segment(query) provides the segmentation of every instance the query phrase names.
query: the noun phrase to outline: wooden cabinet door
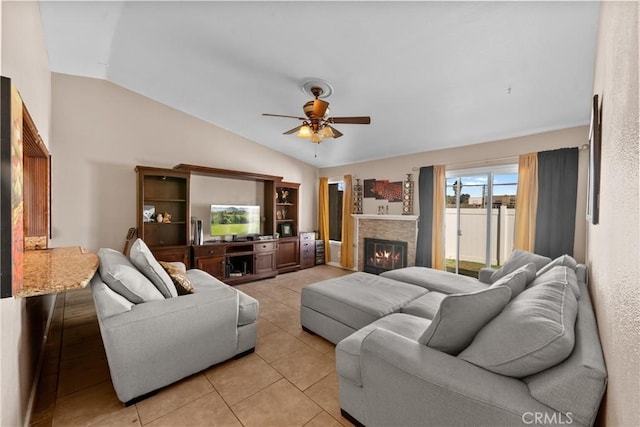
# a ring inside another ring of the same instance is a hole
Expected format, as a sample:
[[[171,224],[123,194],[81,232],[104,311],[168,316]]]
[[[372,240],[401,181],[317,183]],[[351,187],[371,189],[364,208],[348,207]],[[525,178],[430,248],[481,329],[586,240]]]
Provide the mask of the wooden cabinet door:
[[[221,281],[225,279],[225,256],[215,256],[213,257],[197,257],[195,260],[195,268],[202,270],[210,274],[215,277]]]
[[[276,268],[275,257],[276,252],[256,252],[255,259],[254,269],[254,274],[261,274],[273,272]]]
[[[277,267],[280,272],[289,271],[299,268],[299,239],[295,237],[293,238],[282,238],[278,240],[277,263]]]

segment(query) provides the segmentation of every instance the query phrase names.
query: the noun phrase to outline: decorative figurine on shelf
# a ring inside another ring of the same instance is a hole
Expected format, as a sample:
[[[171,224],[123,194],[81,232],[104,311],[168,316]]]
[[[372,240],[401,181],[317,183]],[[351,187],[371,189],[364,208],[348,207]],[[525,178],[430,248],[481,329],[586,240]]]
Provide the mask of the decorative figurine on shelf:
[[[283,203],[289,203],[288,199],[289,193],[289,191],[285,189],[282,189],[281,192],[281,198],[280,202]]]
[[[277,191],[275,193],[275,203],[279,203],[280,202],[279,197],[279,195]]]
[[[163,216],[163,223],[171,223],[171,219],[172,215],[170,213],[166,212],[165,212]]]
[[[162,213],[158,213],[156,216],[156,222],[158,223],[162,223],[163,221],[163,215]]]

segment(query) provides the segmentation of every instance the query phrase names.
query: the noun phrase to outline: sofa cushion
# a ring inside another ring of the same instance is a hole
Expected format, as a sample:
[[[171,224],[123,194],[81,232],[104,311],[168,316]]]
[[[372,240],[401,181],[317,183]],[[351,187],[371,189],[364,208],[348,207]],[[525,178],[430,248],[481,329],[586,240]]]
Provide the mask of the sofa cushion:
[[[238,313],[238,326],[241,326],[253,323],[257,320],[259,308],[259,301],[241,291],[237,291],[239,299],[238,304],[239,308]]]
[[[471,277],[461,275],[435,269],[424,267],[413,266],[404,268],[391,270],[381,273],[380,276],[395,280],[402,282],[408,283],[425,288],[431,291],[437,291],[445,294],[473,292],[486,289],[487,285]]]
[[[550,270],[554,267],[559,266],[565,266],[570,268],[575,271],[577,266],[577,262],[574,258],[566,254],[556,258],[546,265],[536,273],[539,276],[545,273]]]
[[[554,282],[559,282],[566,283],[572,291],[578,300],[580,297],[580,291],[575,271],[569,267],[558,265],[538,276],[526,287],[531,288],[545,283]]]
[[[476,333],[502,310],[511,299],[511,289],[506,286],[498,286],[472,293],[447,295],[442,301],[438,310],[431,323],[418,340],[422,344],[449,354],[456,355],[471,343]]]
[[[377,328],[385,329],[410,339],[416,341],[428,326],[430,322],[429,320],[401,313],[394,313],[380,319],[360,329],[338,343],[336,347],[336,368],[340,376],[347,379],[354,384],[358,386],[362,386],[360,358],[362,342],[367,335]]]
[[[180,268],[170,263],[161,261],[160,264],[166,271],[175,286],[178,295],[184,295],[194,293],[194,287],[188,277],[186,273]]]
[[[535,279],[536,275],[536,268],[534,263],[530,263],[519,268],[515,271],[499,279],[491,285],[491,287],[506,286],[511,289],[511,297],[512,299],[523,291],[527,285]]]
[[[354,329],[359,329],[386,315],[398,312],[408,303],[418,297],[428,292],[426,289],[365,272],[356,272],[350,274],[305,286],[301,293],[301,305]]]
[[[541,269],[552,260],[550,258],[532,253],[530,252],[517,249],[513,251],[508,260],[497,270],[490,276],[490,282],[493,283],[510,273],[525,265],[533,262],[536,266],[537,271]]]
[[[508,304],[503,311],[478,332],[471,345],[457,356],[462,359],[496,373],[514,377],[522,377],[534,374],[560,363],[571,353],[575,340],[574,330],[578,307],[576,298],[566,282],[558,281],[551,281],[525,290]]]
[[[100,262],[99,269],[100,275],[103,280],[111,289],[124,297],[131,302],[135,304],[156,300],[164,299],[164,297],[156,287],[140,272],[136,268],[125,255],[115,250],[107,248],[102,248],[98,250],[98,255]]]
[[[99,313],[101,318],[107,318],[121,313],[130,311],[135,305],[121,295],[117,293],[107,286],[101,279],[100,281],[99,276],[91,280],[92,294],[95,302],[96,309]]]
[[[155,285],[165,298],[177,297],[177,291],[171,279],[163,267],[157,261],[151,251],[143,240],[139,238],[131,245],[129,256],[130,261]]]
[[[194,287],[196,292],[199,292],[214,289],[223,288],[227,288],[230,286],[214,277],[208,273],[202,270],[198,269],[190,269],[186,271],[186,274],[191,283]]]
[[[410,302],[401,309],[401,312],[431,320],[433,319],[439,308],[442,301],[447,295],[440,292],[432,291]]]

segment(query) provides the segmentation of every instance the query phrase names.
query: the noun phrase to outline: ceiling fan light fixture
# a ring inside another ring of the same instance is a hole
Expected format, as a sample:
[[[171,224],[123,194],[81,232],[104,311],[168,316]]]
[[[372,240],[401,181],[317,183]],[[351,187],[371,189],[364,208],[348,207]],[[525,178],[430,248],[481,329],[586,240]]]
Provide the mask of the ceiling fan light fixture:
[[[324,126],[322,129],[322,137],[325,138],[334,138],[334,133],[331,127],[329,126]]]
[[[322,138],[317,132],[314,132],[311,136],[311,142],[314,143],[319,143],[321,142]]]
[[[297,134],[298,137],[303,138],[310,138],[312,137],[312,133],[311,129],[309,125],[308,125],[305,124],[301,126]]]

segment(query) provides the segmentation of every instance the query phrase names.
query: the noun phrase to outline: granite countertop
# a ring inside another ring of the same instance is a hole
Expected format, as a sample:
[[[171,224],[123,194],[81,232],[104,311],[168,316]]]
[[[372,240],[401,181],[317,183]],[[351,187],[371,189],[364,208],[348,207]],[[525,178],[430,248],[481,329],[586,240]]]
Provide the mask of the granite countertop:
[[[55,293],[84,288],[89,282],[97,270],[99,261],[96,254],[88,251],[81,247],[66,247],[38,250],[29,250],[24,252],[24,277],[23,288],[15,293],[14,297],[25,297]]]

